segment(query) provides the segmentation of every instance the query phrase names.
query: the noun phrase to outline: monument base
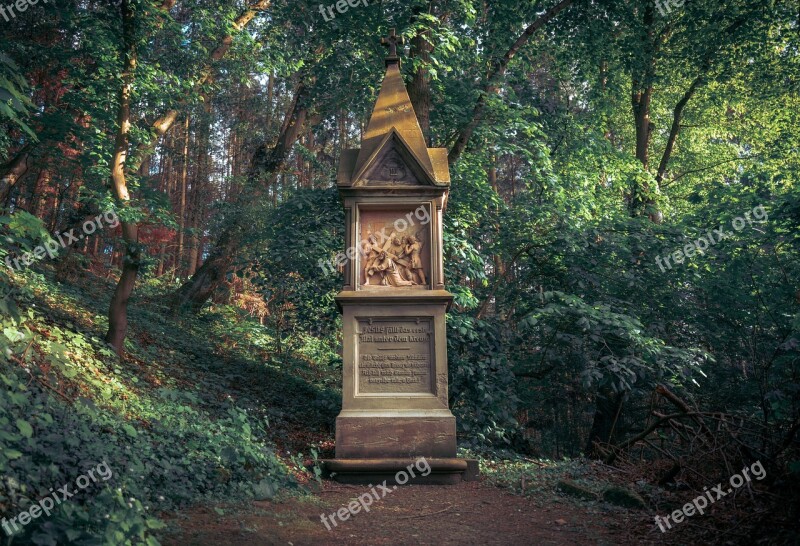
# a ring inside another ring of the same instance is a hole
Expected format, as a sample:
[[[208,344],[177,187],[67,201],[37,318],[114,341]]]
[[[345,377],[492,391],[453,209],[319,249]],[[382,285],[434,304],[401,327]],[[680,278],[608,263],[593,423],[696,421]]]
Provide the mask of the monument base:
[[[431,458],[425,457],[424,464],[420,464],[420,458],[385,458],[363,459],[331,459],[323,460],[323,475],[342,483],[368,485],[382,484],[385,480],[387,485],[452,485],[465,481],[476,481],[479,476],[478,461],[473,459],[445,458]],[[428,475],[421,475],[424,471]]]
[[[371,459],[391,457],[409,458],[422,456],[447,459],[456,456],[456,419],[448,409],[429,409],[427,410],[343,410],[336,419],[336,459]]]

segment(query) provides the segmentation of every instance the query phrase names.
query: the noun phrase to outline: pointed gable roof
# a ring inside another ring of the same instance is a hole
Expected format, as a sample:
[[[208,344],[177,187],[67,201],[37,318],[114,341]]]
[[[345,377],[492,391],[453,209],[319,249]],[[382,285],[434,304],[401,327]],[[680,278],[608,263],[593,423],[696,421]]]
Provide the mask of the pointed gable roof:
[[[363,139],[361,149],[356,164],[356,172],[360,171],[377,149],[382,140],[394,129],[408,145],[410,151],[420,163],[421,167],[432,175],[433,168],[427,152],[427,148],[423,134],[401,75],[398,64],[390,64],[387,68],[385,77]]]
[[[385,158],[388,148],[392,148],[404,158],[419,180],[418,184],[441,186],[449,185],[449,172],[446,149],[428,149],[423,133],[404,83],[398,62],[390,62],[391,57],[387,62],[386,73],[365,133],[362,140],[362,148],[355,150],[345,150],[342,155],[337,181],[340,186],[365,185],[364,179],[370,172],[374,172],[377,164]]]

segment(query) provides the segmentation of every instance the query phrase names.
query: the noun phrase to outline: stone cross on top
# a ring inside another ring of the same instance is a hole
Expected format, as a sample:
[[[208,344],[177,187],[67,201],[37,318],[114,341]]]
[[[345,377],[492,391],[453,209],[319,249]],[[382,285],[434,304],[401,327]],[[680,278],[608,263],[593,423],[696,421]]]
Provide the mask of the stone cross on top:
[[[399,65],[400,61],[397,51],[397,45],[404,45],[404,40],[402,36],[396,36],[396,28],[392,28],[388,37],[381,38],[381,44],[388,48],[389,52],[386,61],[386,66],[396,63]]]

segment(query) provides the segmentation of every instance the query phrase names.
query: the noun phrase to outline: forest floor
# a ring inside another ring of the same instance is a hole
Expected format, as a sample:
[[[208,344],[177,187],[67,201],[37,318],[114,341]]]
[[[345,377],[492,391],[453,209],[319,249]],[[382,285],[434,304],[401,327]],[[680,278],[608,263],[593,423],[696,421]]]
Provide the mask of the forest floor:
[[[539,545],[578,544],[595,545],[651,543],[660,538],[651,517],[634,512],[609,511],[600,507],[577,506],[567,501],[553,500],[543,507],[532,497],[523,497],[480,482],[466,482],[451,486],[425,486],[415,485],[399,487],[371,506],[368,514],[362,511],[328,530],[321,520],[322,514],[329,515],[369,490],[367,486],[348,486],[325,482],[323,489],[311,498],[261,502],[225,508],[223,516],[209,508],[196,508],[170,518],[173,531],[163,542],[169,546],[190,545],[206,546],[225,544],[249,545],[280,544],[286,545],[337,544],[368,545],[425,544],[535,544]],[[649,537],[642,536],[649,529]]]

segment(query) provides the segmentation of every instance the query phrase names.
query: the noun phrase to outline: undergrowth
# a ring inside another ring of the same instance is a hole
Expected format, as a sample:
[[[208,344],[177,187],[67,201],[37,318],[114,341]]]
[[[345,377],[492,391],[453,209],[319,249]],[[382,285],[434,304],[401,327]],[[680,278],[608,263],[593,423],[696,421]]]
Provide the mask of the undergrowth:
[[[119,357],[102,341],[107,301],[98,301],[93,294],[111,292],[96,286],[103,279],[84,279],[82,286],[59,285],[48,276],[27,272],[6,280],[0,303],[0,376],[6,395],[0,398],[0,517],[9,520],[6,544],[158,544],[156,537],[164,525],[158,515],[190,504],[251,498],[271,498],[282,490],[302,493],[306,478],[296,466],[298,447],[328,441],[341,395],[333,388],[335,367],[316,363],[328,359],[329,348],[310,345],[275,359],[268,334],[232,306],[215,306],[196,317],[169,318],[160,304],[165,286],[144,282],[131,309],[131,329],[124,358]],[[18,516],[68,484],[73,496],[56,505],[49,516],[42,514],[23,526]],[[104,462],[113,474],[108,480],[99,480],[83,490],[75,486],[77,478]],[[316,437],[296,436],[299,429],[321,431]]]

